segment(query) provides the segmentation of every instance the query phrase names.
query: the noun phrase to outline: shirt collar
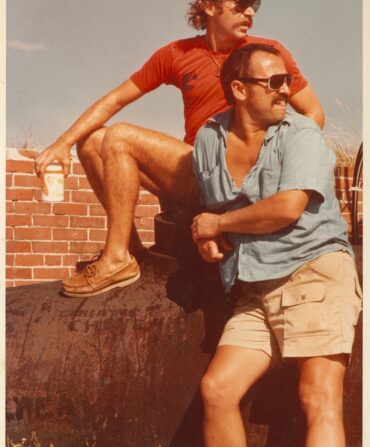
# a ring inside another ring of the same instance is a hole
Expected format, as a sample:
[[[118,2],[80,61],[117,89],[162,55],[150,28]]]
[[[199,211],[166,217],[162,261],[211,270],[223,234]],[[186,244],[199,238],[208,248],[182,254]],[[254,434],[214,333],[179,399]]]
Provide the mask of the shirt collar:
[[[230,126],[234,111],[233,106],[226,111],[218,114],[210,118],[207,123],[213,122],[219,125],[220,130],[226,141],[227,133],[230,127]],[[282,125],[285,124],[292,125],[293,115],[289,112],[287,112],[283,120],[279,123],[275,125],[271,125],[267,130],[264,139],[266,142],[273,138],[275,134],[279,131]]]

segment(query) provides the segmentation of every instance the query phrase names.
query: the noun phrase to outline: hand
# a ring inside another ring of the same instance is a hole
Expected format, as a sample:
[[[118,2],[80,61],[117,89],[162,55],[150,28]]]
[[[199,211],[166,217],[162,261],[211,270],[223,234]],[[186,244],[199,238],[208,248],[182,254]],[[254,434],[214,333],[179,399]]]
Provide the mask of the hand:
[[[200,239],[209,238],[213,238],[221,234],[220,227],[220,215],[216,214],[206,213],[202,213],[194,217],[193,222],[191,227],[192,231],[192,238],[195,243]]]
[[[197,242],[198,251],[200,255],[204,261],[213,263],[223,259],[224,255],[223,251],[231,251],[232,247],[227,240],[225,235],[221,235],[216,238],[210,239],[199,239]]]
[[[35,171],[38,177],[43,177],[46,169],[48,165],[54,161],[58,162],[62,165],[65,177],[67,177],[70,172],[71,158],[70,153],[71,147],[70,145],[54,143],[43,151],[36,157],[35,162]]]

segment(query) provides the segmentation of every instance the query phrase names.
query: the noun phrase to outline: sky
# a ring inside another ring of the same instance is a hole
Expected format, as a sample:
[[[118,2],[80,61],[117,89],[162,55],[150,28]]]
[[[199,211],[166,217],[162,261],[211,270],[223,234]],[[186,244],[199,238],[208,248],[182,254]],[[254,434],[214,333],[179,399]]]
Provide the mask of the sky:
[[[171,41],[202,33],[191,28],[186,23],[187,0],[160,0],[160,8],[147,0],[134,1],[120,0],[12,0],[7,2],[7,146],[19,144],[31,133],[34,146],[49,145],[78,118],[81,113],[97,99],[122,82],[138,69],[155,50]],[[357,144],[362,138],[362,0],[353,0],[350,4],[344,0],[263,0],[250,34],[277,39],[289,49],[323,105],[327,118],[326,133],[340,138],[344,135]],[[179,138],[183,137],[183,112],[180,92],[173,86],[163,86],[122,110],[110,122],[126,121],[169,133]]]

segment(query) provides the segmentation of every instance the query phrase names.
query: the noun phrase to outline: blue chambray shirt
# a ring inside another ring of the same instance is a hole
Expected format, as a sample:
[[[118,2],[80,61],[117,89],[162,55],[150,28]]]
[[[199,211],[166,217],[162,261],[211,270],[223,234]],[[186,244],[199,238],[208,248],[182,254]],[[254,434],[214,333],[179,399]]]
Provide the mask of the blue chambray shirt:
[[[307,207],[298,221],[274,233],[258,235],[243,233],[229,233],[229,238],[235,250],[219,263],[223,284],[228,292],[237,278],[243,281],[250,282],[280,278],[288,275],[305,263],[326,253],[345,249],[353,256],[353,252],[348,240],[347,225],[341,215],[338,201],[335,196],[334,187],[334,176],[335,154],[326,146],[321,130],[314,121],[301,115],[288,113],[283,121],[277,125],[270,126],[265,136],[257,161],[243,181],[241,189],[237,187],[228,170],[225,159],[227,135],[233,111],[231,109],[214,117],[199,130],[195,142],[193,154],[193,170],[201,189],[201,199],[209,211],[218,213],[234,210],[247,206],[281,191],[298,189],[315,191]]]

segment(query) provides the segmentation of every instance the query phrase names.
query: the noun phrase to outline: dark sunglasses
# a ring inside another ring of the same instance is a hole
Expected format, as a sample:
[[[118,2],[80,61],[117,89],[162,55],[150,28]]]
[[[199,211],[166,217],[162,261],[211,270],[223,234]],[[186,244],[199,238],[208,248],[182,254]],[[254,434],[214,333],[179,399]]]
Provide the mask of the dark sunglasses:
[[[289,88],[291,86],[293,78],[293,74],[275,74],[268,78],[241,77],[238,79],[243,82],[258,83],[262,82],[267,83],[267,87],[271,90],[275,91],[279,90],[285,83]]]
[[[261,5],[261,0],[235,0],[235,10],[239,12],[243,11],[244,12],[248,7],[252,7],[255,13],[257,12]]]

